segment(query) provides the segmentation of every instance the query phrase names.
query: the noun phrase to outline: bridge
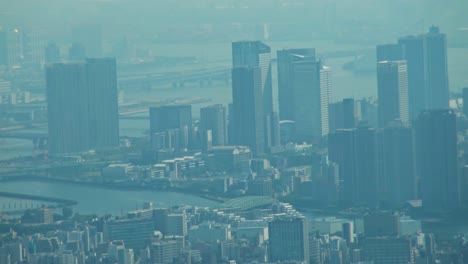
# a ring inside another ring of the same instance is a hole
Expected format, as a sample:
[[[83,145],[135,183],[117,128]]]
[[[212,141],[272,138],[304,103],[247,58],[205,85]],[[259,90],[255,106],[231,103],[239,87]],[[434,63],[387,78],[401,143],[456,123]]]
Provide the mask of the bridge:
[[[228,82],[231,78],[231,68],[215,68],[213,69],[208,69],[187,71],[160,73],[151,73],[127,76],[119,77],[118,81],[121,88],[125,89],[132,88],[140,88],[151,89],[153,85],[162,85],[171,84],[174,86],[184,86],[185,83],[198,82],[202,83],[206,82],[210,83],[215,80]]]

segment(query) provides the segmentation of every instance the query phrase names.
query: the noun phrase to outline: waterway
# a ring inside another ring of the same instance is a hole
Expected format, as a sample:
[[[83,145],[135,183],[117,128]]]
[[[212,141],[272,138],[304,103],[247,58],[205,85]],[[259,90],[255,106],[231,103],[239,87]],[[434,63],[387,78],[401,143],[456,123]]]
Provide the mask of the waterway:
[[[0,191],[10,192],[14,193],[35,195],[65,199],[75,200],[79,203],[73,207],[74,212],[82,214],[95,214],[99,215],[110,214],[119,216],[129,211],[142,208],[143,203],[148,202],[152,202],[154,207],[169,207],[183,204],[187,205],[205,207],[216,206],[218,202],[183,193],[173,192],[137,190],[122,190],[103,188],[74,184],[34,181],[16,181],[12,182],[1,182],[0,187]],[[0,205],[3,204],[7,207],[15,202],[19,205],[23,201],[15,199],[0,197]]]

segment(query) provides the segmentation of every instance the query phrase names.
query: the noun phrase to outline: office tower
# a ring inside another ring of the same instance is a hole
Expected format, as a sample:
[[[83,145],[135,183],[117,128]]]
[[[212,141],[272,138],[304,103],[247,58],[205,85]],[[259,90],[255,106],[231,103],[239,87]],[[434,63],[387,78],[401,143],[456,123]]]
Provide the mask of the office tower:
[[[463,88],[463,114],[468,117],[468,87],[464,87],[466,88]]]
[[[84,45],[78,42],[74,42],[71,47],[70,46],[68,53],[70,62],[71,61],[83,61],[85,60],[87,56],[86,49]]]
[[[297,261],[307,263],[309,263],[309,239],[307,219],[303,217],[292,217],[284,216],[286,217],[277,218],[268,223],[269,245],[269,262],[288,261]]]
[[[145,247],[146,241],[151,238],[154,232],[153,223],[151,219],[125,219],[123,220],[115,220],[109,221],[104,223],[104,236],[105,240],[111,241],[116,240],[122,240],[127,248],[138,249]]]
[[[46,71],[47,91],[48,117],[48,143],[49,151],[51,155],[70,153],[85,151],[90,149],[89,118],[89,89],[87,89],[86,66],[82,63],[56,63],[48,66]]]
[[[379,132],[383,166],[381,173],[380,184],[382,200],[390,205],[399,206],[405,202],[416,198],[416,172],[414,154],[413,132],[412,128],[405,127],[400,123],[395,122]]]
[[[372,263],[387,264],[411,264],[415,263],[413,250],[412,245],[410,238],[377,237],[379,238],[366,238],[363,244],[361,260],[367,261],[371,261]]]
[[[408,97],[410,118],[415,119],[422,110],[441,109],[448,108],[449,102],[448,72],[447,67],[447,57],[446,34],[440,33],[439,28],[433,26],[429,29],[429,33],[416,36],[407,36],[399,39],[399,45],[402,47],[403,57],[407,62],[408,72]]]
[[[232,43],[232,64],[233,68],[242,67],[254,68],[258,67],[260,74],[260,89],[261,99],[263,107],[262,108],[264,113],[268,113],[273,112],[272,82],[271,63],[271,48],[263,42],[257,41],[241,41]]]
[[[427,81],[426,81],[428,97],[428,102],[427,109],[447,109],[449,106],[449,91],[448,76],[446,35],[440,32],[439,27],[432,26],[427,34],[425,34],[425,41],[426,75]]]
[[[61,60],[60,54],[60,50],[58,46],[54,43],[50,43],[46,46],[45,51],[45,61],[46,65],[48,63],[60,62]]]
[[[319,141],[324,135],[328,134],[328,110],[329,96],[331,84],[331,72],[328,67],[324,67],[320,61],[310,59],[292,63],[290,78],[293,101],[291,102],[293,113],[292,121],[295,121],[296,137],[296,141]]]
[[[93,57],[102,57],[102,34],[101,29],[99,25],[82,25],[77,27],[73,28],[72,33],[73,42],[78,42],[83,44],[87,52],[88,56]]]
[[[262,122],[264,126],[263,130],[264,134],[264,138],[263,142],[265,150],[268,150],[272,147],[279,145],[279,133],[276,133],[279,129],[278,119],[275,115],[273,108],[272,85],[271,60],[271,48],[267,45],[259,41],[241,41],[232,43],[232,57],[233,69],[238,67],[257,68],[259,69],[259,80],[260,96],[258,99],[261,105],[264,120]]]
[[[310,48],[308,49],[291,49],[281,50],[277,51],[278,84],[279,115],[281,120],[294,120],[294,97],[292,83],[292,69],[293,63],[303,61],[310,60],[315,61],[315,49]]]
[[[175,144],[183,148],[187,148],[189,144],[190,132],[192,128],[192,118],[191,105],[166,105],[168,106],[150,107],[150,134],[152,138],[155,133],[166,132],[170,130],[178,130],[179,133],[174,134],[176,138],[181,144]],[[175,134],[179,134],[178,136]]]
[[[379,160],[376,131],[366,126],[361,126],[355,129],[340,129],[329,135],[329,157],[330,161],[336,162],[339,166],[340,181],[342,181],[342,188],[340,196],[341,202],[348,205],[358,205],[377,206],[379,201],[379,173],[378,164]]]
[[[409,124],[408,107],[408,91],[407,72],[406,61],[382,61],[377,63],[378,100],[378,104],[379,126],[382,127],[386,126],[390,121],[399,120],[404,124]]]
[[[422,112],[419,116],[416,122],[416,150],[417,174],[420,179],[420,196],[423,202],[423,207],[429,210],[448,210],[456,208],[459,204],[459,182],[457,162],[457,144],[456,115],[453,110],[432,110]]]
[[[179,213],[175,214],[169,214],[166,216],[165,225],[165,230],[164,235],[167,236],[186,236],[188,231],[187,220],[187,215],[184,213]]]
[[[119,146],[119,124],[118,101],[117,81],[116,62],[115,58],[99,58],[97,59],[86,59],[87,88],[89,92],[88,96],[89,112],[90,145],[94,148],[100,150],[112,149]]]
[[[408,36],[399,39],[399,43],[402,47],[403,52],[403,56],[407,63],[408,81],[408,99],[410,118],[415,119],[422,110],[426,109],[427,96],[426,89],[425,63],[424,40],[423,36]]]
[[[200,109],[200,130],[204,133],[211,129],[212,141],[212,145],[217,146],[223,146],[227,144],[227,131],[226,112],[226,107],[220,104],[215,104],[217,105],[208,106]]]
[[[233,118],[230,123],[233,127],[233,134],[229,135],[233,145],[242,145],[250,147],[256,155],[260,155],[264,153],[265,145],[265,137],[264,114],[262,105],[261,76],[261,71],[259,67],[252,68],[246,67],[236,67],[232,69],[232,100],[233,100],[231,117]]]
[[[116,68],[115,60],[110,58],[89,59],[84,63],[56,63],[48,66],[46,75],[47,85],[49,138],[48,143],[51,155],[79,152],[91,149],[105,150],[119,147],[119,135]]]
[[[383,45],[377,45],[376,50],[376,54],[377,62],[384,61],[398,61],[403,60],[403,58],[402,47],[398,44],[385,44]]]

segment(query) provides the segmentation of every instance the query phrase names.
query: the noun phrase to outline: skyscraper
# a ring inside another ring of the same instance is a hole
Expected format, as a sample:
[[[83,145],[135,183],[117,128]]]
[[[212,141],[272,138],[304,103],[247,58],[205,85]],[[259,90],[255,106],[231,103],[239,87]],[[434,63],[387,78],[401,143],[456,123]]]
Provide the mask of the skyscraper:
[[[89,109],[89,117],[90,143],[93,148],[101,150],[115,148],[119,146],[119,123],[118,100],[116,61],[114,58],[99,58],[97,59],[86,59],[86,65],[87,87],[89,91],[88,97]]]
[[[415,119],[421,111],[427,109],[426,104],[427,106],[426,80],[425,65],[424,38],[421,36],[407,36],[399,39],[399,44],[402,46],[403,56],[407,63],[408,81],[408,96],[409,114],[411,120]]]
[[[8,54],[8,33],[6,29],[1,28],[0,31],[0,65],[4,66],[8,66],[8,60],[9,62]]]
[[[232,64],[233,68],[240,67],[258,67],[260,71],[260,80],[261,96],[263,107],[263,112],[268,113],[273,112],[272,82],[271,63],[271,48],[263,42],[257,41],[241,41],[232,43]]]
[[[457,162],[457,144],[456,115],[453,110],[432,110],[422,112],[419,116],[416,122],[416,144],[417,172],[420,179],[420,196],[423,202],[423,207],[429,210],[448,210],[456,208],[459,204],[459,180]]]
[[[403,58],[407,61],[408,69],[409,110],[411,119],[415,119],[422,110],[445,109],[449,107],[449,91],[447,61],[447,52],[446,35],[440,32],[438,27],[432,26],[428,33],[416,36],[409,36],[400,38],[398,43],[402,46]]]
[[[233,127],[233,131],[232,135],[229,135],[234,145],[240,145],[249,146],[256,155],[263,154],[265,147],[264,114],[262,105],[261,76],[261,71],[259,67],[236,67],[232,69],[232,111],[230,123]]]
[[[269,262],[288,261],[298,261],[306,263],[309,263],[309,239],[307,219],[303,217],[290,217],[287,216],[275,219],[268,223],[269,243]]]
[[[82,63],[56,63],[48,66],[46,71],[48,114],[48,145],[50,154],[52,155],[85,151],[90,149],[89,118],[89,90],[87,89],[86,66]]]
[[[227,142],[227,131],[226,112],[226,107],[220,104],[208,106],[200,109],[200,128],[203,133],[211,129],[212,139],[212,144],[215,146],[224,146]]]
[[[260,98],[263,115],[264,148],[267,150],[279,144],[279,133],[275,133],[279,130],[279,121],[273,108],[272,85],[271,60],[271,48],[262,42],[258,41],[241,41],[232,43],[232,58],[233,68],[242,67],[254,68],[258,67],[260,75]]]
[[[328,134],[328,114],[329,94],[331,83],[331,70],[327,67],[323,67],[321,62],[315,60],[306,60],[292,63],[290,76],[292,99],[291,105],[293,113],[292,120],[295,121],[296,131],[296,136],[298,141],[303,141],[320,140],[322,136]]]
[[[401,123],[395,122],[379,132],[380,139],[379,148],[381,152],[382,160],[382,174],[380,178],[380,190],[382,201],[394,206],[398,206],[409,200],[416,199],[416,175],[414,155],[413,128],[404,127]]]
[[[308,60],[315,61],[315,49],[310,48],[308,49],[286,49],[277,51],[277,55],[278,63],[277,61],[278,75],[278,89],[279,111],[279,115],[281,120],[294,120],[294,100],[292,82],[292,69],[293,63]]]
[[[365,126],[361,126],[354,129],[338,129],[336,132],[329,135],[329,159],[339,165],[340,180],[342,181],[341,202],[347,205],[359,205],[376,206],[379,201],[379,169],[378,165],[380,159],[378,150],[376,130]]]
[[[432,26],[427,34],[424,35],[425,39],[426,75],[427,81],[426,81],[428,97],[428,105],[427,109],[445,109],[449,107],[449,92],[447,58],[447,50],[446,35],[440,32],[439,27]]]
[[[379,126],[383,127],[388,123],[396,119],[400,120],[405,124],[409,124],[408,103],[408,91],[407,72],[406,61],[382,61],[377,63],[378,98],[378,104]]]
[[[116,70],[115,59],[108,58],[90,59],[85,62],[63,63],[57,63],[49,65],[46,72],[48,111],[49,139],[48,141],[49,149],[51,155],[79,152],[91,149],[111,149],[119,146],[119,135]]]

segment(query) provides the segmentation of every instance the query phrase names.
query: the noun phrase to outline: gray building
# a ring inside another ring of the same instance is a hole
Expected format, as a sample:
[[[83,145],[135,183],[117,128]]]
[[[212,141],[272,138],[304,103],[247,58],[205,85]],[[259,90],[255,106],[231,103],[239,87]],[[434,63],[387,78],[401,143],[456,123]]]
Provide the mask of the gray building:
[[[463,114],[468,117],[468,87],[464,87],[466,88],[463,88]]]
[[[47,92],[48,118],[48,141],[49,153],[53,155],[69,153],[75,153],[91,149],[89,127],[89,89],[87,89],[86,66],[82,63],[58,63],[49,65],[46,70]]]
[[[453,110],[432,110],[422,112],[419,116],[416,122],[416,152],[417,174],[420,179],[420,196],[423,203],[423,207],[429,210],[450,210],[459,207],[459,180],[457,162],[457,140],[456,115]]]
[[[170,145],[177,146],[177,148],[187,148],[189,145],[189,141],[191,133],[192,125],[192,118],[191,105],[165,105],[167,106],[150,107],[150,134],[153,142],[156,134],[160,134],[166,132],[170,130],[178,130],[178,133],[175,132],[170,134],[174,137],[170,140],[166,138],[166,141],[171,142],[177,142],[177,144],[168,144]]]
[[[260,155],[264,153],[265,147],[265,137],[264,114],[262,105],[261,76],[261,70],[257,67],[253,68],[245,67],[237,67],[232,69],[232,101],[233,99],[231,118],[230,123],[233,127],[233,132],[230,136],[231,143],[235,145],[241,145],[250,147],[255,155]]]
[[[85,62],[65,63],[58,63],[49,65],[46,71],[47,91],[49,138],[48,143],[51,155],[80,152],[92,149],[111,149],[119,146],[119,135],[117,89],[116,64],[114,59],[108,58],[89,59]]]
[[[143,248],[148,240],[151,238],[154,232],[154,225],[152,219],[127,219],[123,220],[115,220],[109,221],[104,223],[104,238],[111,241],[116,240],[123,240],[127,248],[138,249]]]
[[[390,205],[396,206],[400,206],[405,202],[411,200],[416,199],[416,172],[414,154],[413,128],[405,127],[400,123],[396,122],[379,131],[380,140],[379,144],[382,155],[382,167],[380,181],[381,195],[382,201]]]
[[[379,169],[378,165],[380,160],[378,149],[376,130],[365,126],[361,126],[354,129],[340,129],[329,135],[329,159],[339,165],[340,180],[342,183],[340,199],[343,204],[350,205],[358,205],[377,206],[379,201]]]
[[[438,27],[431,27],[428,33],[416,36],[407,36],[399,39],[399,44],[402,48],[403,55],[403,59],[407,61],[408,73],[408,90],[409,112],[411,119],[415,119],[422,110],[439,109],[448,108],[449,102],[448,72],[447,67],[447,56],[446,35],[440,32]]]
[[[272,84],[271,52],[271,48],[263,42],[257,41],[240,41],[232,43],[232,61],[233,69],[238,67],[257,68],[259,69],[259,80],[260,96],[258,99],[261,103],[263,119],[264,146],[265,150],[269,150],[272,147],[279,145],[279,121],[273,107]]]
[[[304,60],[292,64],[291,71],[291,83],[293,102],[291,102],[293,113],[293,121],[295,121],[295,130],[297,141],[318,141],[329,132],[328,108],[331,84],[331,71],[328,67],[322,66],[321,61],[311,60]]]
[[[269,253],[269,262],[292,261],[298,261],[306,263],[309,263],[309,242],[308,223],[306,218],[302,217],[292,217],[287,216],[283,217],[277,218],[268,223],[269,245],[268,251]]]
[[[362,256],[362,260],[369,261],[376,264],[410,264],[415,263],[411,240],[407,238],[379,237],[377,238],[367,238],[363,243]]]
[[[303,49],[285,49],[277,51],[278,88],[279,116],[281,120],[294,120],[294,97],[292,83],[292,67],[294,63],[302,61],[309,60],[315,61],[315,49],[311,48],[307,48]]]
[[[209,130],[211,130],[212,140],[212,146],[223,146],[227,144],[227,129],[226,110],[225,106],[220,104],[208,106],[200,109],[200,130],[204,133]]]
[[[378,100],[378,105],[379,127],[384,127],[390,122],[396,120],[401,120],[402,124],[409,125],[408,99],[408,91],[407,70],[406,61],[382,61],[377,63]]]
[[[113,149],[119,147],[119,123],[118,100],[117,79],[116,60],[113,58],[101,58],[97,59],[87,59],[86,64],[87,86],[89,90],[88,98],[89,108],[89,115],[90,143],[92,148],[103,150]]]

